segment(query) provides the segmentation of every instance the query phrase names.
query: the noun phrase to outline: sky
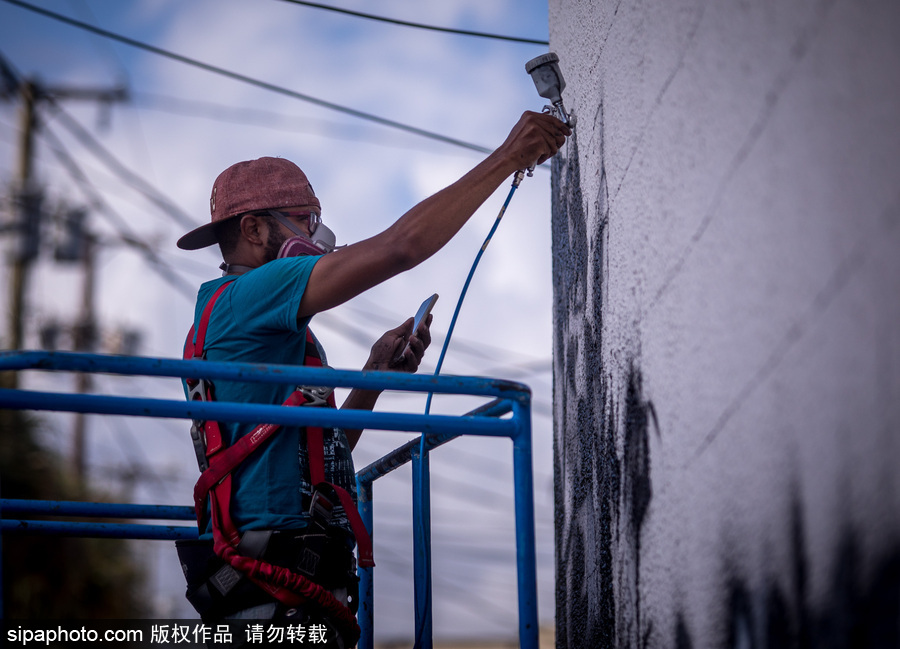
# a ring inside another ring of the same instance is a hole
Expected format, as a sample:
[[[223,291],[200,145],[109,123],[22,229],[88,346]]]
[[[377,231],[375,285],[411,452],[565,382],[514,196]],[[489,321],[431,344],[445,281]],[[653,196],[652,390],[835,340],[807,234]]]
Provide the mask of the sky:
[[[140,331],[142,356],[177,358],[192,316],[195,287],[218,274],[218,249],[183,252],[174,243],[186,230],[209,220],[209,193],[215,176],[234,162],[265,156],[286,157],[304,168],[322,203],[323,219],[344,244],[379,233],[419,201],[456,180],[484,157],[481,153],[367,121],[131,46],[0,1],[0,53],[18,74],[52,89],[128,89],[129,100],[105,105],[73,98],[42,104],[33,174],[45,191],[48,212],[89,206],[88,225],[98,238],[95,308],[106,350],[120,330]],[[522,112],[544,107],[523,67],[526,61],[547,51],[545,46],[428,31],[367,20],[278,0],[72,0],[52,2],[33,0],[32,4],[148,45],[274,86],[491,149],[500,145]],[[488,376],[525,382],[534,392],[535,491],[540,619],[550,625],[554,614],[551,390],[550,173],[541,167],[517,191],[470,287],[441,373]],[[510,441],[466,438],[436,450],[431,457],[435,637],[512,638],[517,634],[516,586]],[[374,340],[413,314],[425,296],[439,293],[432,329],[434,341],[419,372],[432,373],[467,272],[509,189],[505,183],[451,243],[424,264],[312,320],[334,368],[360,369]],[[127,487],[135,502],[188,505],[196,468],[185,422],[92,417],[88,421],[88,461],[93,484],[109,490],[123,489],[122,474],[138,475]],[[375,485],[376,641],[404,640],[413,634],[410,476],[408,467],[386,477]],[[547,6],[535,0],[453,0],[441,3],[346,1],[334,6],[430,25],[547,40]],[[42,254],[32,268],[27,298],[25,347],[40,348],[39,329],[52,322],[70,322],[78,310],[83,278],[78,268],[53,261],[50,245],[54,228],[47,224]],[[148,558],[154,615],[189,615],[171,543],[146,542],[140,552]],[[18,172],[19,101],[0,100],[0,180],[3,184],[2,219],[9,221],[8,190]],[[131,378],[97,377],[97,392],[181,399],[179,382]],[[359,468],[408,440],[409,433],[367,432],[354,454]],[[71,444],[71,416],[49,416],[45,442],[64,453]],[[123,171],[94,153],[96,146],[177,209],[163,210],[127,181]],[[377,409],[422,412],[425,397],[386,396]],[[478,402],[436,397],[431,412],[461,414]],[[62,378],[28,375],[26,388],[69,390]],[[72,158],[88,181],[76,181],[66,158]],[[8,313],[8,286],[0,282],[3,310]],[[139,241],[149,255],[122,240]]]

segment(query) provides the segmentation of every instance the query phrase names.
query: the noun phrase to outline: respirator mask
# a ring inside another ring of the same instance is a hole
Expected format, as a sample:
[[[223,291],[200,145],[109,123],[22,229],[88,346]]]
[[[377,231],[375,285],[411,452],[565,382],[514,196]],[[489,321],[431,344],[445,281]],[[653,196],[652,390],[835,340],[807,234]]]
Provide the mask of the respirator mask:
[[[296,235],[285,240],[278,253],[278,258],[292,257],[306,255],[321,255],[329,253],[343,246],[336,246],[336,236],[321,220],[321,216],[314,213],[309,213],[309,225],[310,235],[308,236],[283,213],[275,210],[268,210],[267,213]]]

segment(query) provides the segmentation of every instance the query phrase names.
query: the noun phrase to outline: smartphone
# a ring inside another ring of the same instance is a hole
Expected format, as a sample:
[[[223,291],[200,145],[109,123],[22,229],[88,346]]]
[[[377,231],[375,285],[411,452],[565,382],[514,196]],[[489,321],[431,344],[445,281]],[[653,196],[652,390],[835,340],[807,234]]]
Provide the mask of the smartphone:
[[[417,330],[420,323],[425,320],[432,310],[435,304],[438,299],[439,295],[435,293],[423,301],[418,310],[414,318],[413,328],[412,331],[414,335]],[[408,341],[402,352],[394,359],[393,363],[399,363],[410,348]]]

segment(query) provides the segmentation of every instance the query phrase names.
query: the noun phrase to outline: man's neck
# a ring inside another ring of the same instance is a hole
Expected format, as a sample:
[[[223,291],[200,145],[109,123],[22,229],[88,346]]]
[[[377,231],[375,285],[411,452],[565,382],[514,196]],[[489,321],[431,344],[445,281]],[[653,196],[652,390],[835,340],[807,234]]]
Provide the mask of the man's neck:
[[[223,272],[223,276],[234,275],[240,275],[253,270],[253,267],[237,264],[230,264],[224,261],[219,267]]]

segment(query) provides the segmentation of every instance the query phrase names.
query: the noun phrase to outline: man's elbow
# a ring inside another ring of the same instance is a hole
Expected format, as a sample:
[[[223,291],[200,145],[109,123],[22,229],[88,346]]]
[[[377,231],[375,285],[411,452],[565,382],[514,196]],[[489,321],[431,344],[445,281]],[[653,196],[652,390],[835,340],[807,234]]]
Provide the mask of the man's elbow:
[[[386,253],[390,265],[395,274],[410,270],[424,261],[433,253],[429,252],[426,245],[422,241],[418,241],[415,236],[407,236],[403,237],[398,237],[392,242]]]

